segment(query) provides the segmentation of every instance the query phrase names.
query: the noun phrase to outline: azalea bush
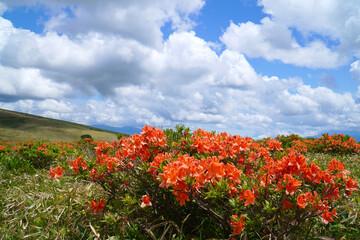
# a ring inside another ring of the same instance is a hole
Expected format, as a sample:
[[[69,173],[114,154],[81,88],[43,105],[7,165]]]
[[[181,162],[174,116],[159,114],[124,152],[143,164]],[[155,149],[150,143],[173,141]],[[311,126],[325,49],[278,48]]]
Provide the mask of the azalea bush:
[[[331,135],[327,134],[323,134],[320,138],[314,140],[312,145],[309,145],[309,147],[312,151],[319,152],[337,153],[346,154],[355,153],[359,152],[360,148],[360,144],[356,142],[356,140],[348,135],[339,134]]]
[[[94,149],[94,155],[90,154],[76,155],[69,158],[67,166],[51,168],[49,176],[53,178],[61,177],[65,174],[79,176],[95,183],[103,189],[103,195],[89,202],[89,207],[93,214],[102,214],[122,230],[123,238],[135,234],[136,239],[142,236],[150,236],[155,239],[176,237],[181,238],[195,237],[208,238],[246,237],[251,238],[292,238],[310,234],[314,223],[330,224],[337,216],[339,206],[344,205],[358,189],[357,180],[350,177],[350,172],[345,169],[344,164],[333,158],[324,170],[314,162],[309,162],[302,154],[310,146],[299,138],[295,144],[288,144],[284,150],[281,142],[273,139],[267,139],[260,141],[222,133],[209,132],[199,129],[191,133],[188,128],[177,126],[175,130],[167,129],[163,131],[153,127],[145,126],[140,134],[135,134],[113,143],[99,142]],[[356,152],[357,146],[348,148]],[[352,144],[348,139],[342,144]],[[116,215],[118,220],[114,221]]]
[[[49,167],[52,161],[59,155],[60,155],[59,148],[52,144],[48,144],[44,142],[40,141],[31,141],[31,140],[21,145],[14,148],[15,153],[23,159],[30,162],[33,167],[38,168],[44,168]]]
[[[291,148],[303,153],[309,152],[318,153],[346,154],[352,154],[360,152],[360,144],[356,142],[356,140],[348,135],[339,134],[331,135],[325,133],[320,137],[316,139],[314,138],[303,138],[297,135],[293,134],[286,136],[282,135],[276,137],[276,140],[280,141],[284,149]]]
[[[284,136],[285,135],[278,136],[274,139],[282,143],[282,148],[285,150],[290,149],[294,149],[298,151],[298,152],[305,153],[308,151],[308,147],[309,145],[313,145],[312,142],[312,140],[316,140],[312,138],[305,139],[295,134],[290,134],[292,135]]]
[[[73,143],[55,142],[48,142],[40,141],[30,140],[25,142],[13,141],[15,142],[8,141],[4,142],[0,142],[0,160],[4,168],[11,171],[24,172],[34,172],[35,169],[46,169],[50,166],[59,162],[63,161],[63,159],[67,159],[68,156],[73,156],[75,152],[75,149],[79,149],[76,151],[82,151],[80,147],[81,145],[81,141],[77,141]],[[96,144],[95,144],[89,148],[93,149]]]

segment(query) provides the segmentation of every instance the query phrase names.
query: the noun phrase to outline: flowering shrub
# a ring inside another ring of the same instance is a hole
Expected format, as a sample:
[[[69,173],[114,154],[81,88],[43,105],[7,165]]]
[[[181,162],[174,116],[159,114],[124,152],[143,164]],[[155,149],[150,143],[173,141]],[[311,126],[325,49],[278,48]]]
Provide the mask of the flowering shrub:
[[[321,221],[326,225],[337,217],[337,208],[358,189],[357,180],[351,178],[343,163],[334,159],[330,161],[326,169],[322,169],[313,162],[309,162],[301,153],[305,151],[299,143],[291,144],[284,150],[280,141],[269,139],[258,142],[248,138],[221,133],[217,134],[199,129],[192,133],[184,127],[178,127],[174,130],[161,130],[153,127],[145,126],[140,134],[133,135],[113,143],[101,142],[95,147],[94,157],[80,156],[69,159],[69,169],[72,174],[79,174],[101,186],[107,194],[100,202],[92,201],[90,207],[93,212],[102,212],[105,206],[107,210],[125,215],[139,224],[152,236],[171,234],[170,227],[179,235],[208,238],[246,235],[251,238],[267,238],[291,237],[311,220]],[[155,226],[169,225],[164,233]],[[351,144],[350,140],[342,143]],[[159,223],[160,218],[163,222]]]
[[[312,141],[309,139],[305,139],[295,134],[290,134],[292,135],[286,136],[282,135],[275,138],[278,141],[282,143],[282,147],[286,150],[294,149],[295,150],[302,153],[306,153],[309,145],[312,145]]]
[[[360,149],[360,144],[357,143],[354,138],[350,137],[351,136],[341,134],[331,135],[327,134],[323,134],[322,137],[319,138],[313,141],[313,144],[308,147],[313,151],[319,152],[340,153],[344,154],[351,153],[357,153]]]
[[[339,134],[331,135],[327,134],[323,134],[322,137],[316,139],[312,138],[306,138],[306,139],[294,134],[287,136],[277,136],[276,139],[282,143],[284,149],[293,149],[303,153],[308,152],[326,153],[341,154],[347,154],[358,153],[360,150],[360,144],[355,141],[355,139],[347,135]]]
[[[3,166],[8,170],[13,170],[19,172],[25,172],[29,173],[33,172],[37,169],[47,168],[51,165],[56,162],[60,162],[68,156],[75,154],[75,148],[80,149],[80,143],[78,142],[71,143],[57,142],[47,142],[30,140],[25,142],[12,141],[0,142],[0,161]],[[94,144],[93,149],[96,144]]]
[[[5,146],[0,145],[0,152],[4,151],[5,153]]]
[[[24,143],[19,146],[13,148],[16,154],[25,160],[29,161],[31,165],[35,168],[44,168],[49,167],[51,163],[59,154],[59,148],[54,145],[45,143],[41,141],[33,141],[29,141]]]

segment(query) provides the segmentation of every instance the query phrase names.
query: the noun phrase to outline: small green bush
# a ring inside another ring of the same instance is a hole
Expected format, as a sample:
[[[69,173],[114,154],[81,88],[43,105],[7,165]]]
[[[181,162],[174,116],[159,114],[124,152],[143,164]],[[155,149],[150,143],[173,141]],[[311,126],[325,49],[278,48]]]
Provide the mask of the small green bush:
[[[123,138],[127,138],[130,136],[128,134],[120,133],[118,133],[117,136],[118,140],[119,140]]]
[[[83,134],[85,135],[81,135],[80,138],[81,139],[89,139],[93,141],[93,140],[92,136],[88,134]]]
[[[15,155],[16,155],[24,161],[26,161],[30,163],[34,168],[39,169],[46,168],[50,167],[51,163],[59,156],[60,152],[59,147],[56,146],[52,144],[46,143],[42,141],[29,141],[15,148]]]

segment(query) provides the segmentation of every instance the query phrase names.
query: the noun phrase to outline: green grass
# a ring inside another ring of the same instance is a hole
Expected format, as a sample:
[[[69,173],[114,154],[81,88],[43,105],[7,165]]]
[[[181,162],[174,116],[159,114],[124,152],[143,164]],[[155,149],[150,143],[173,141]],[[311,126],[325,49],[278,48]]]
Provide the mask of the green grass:
[[[22,113],[1,109],[0,110],[0,140],[7,141],[27,141],[28,139],[48,141],[54,142],[59,141],[71,142],[79,139],[81,135],[89,134],[93,137],[95,141],[101,140],[106,141],[113,141],[117,140],[117,133],[115,132],[99,129],[83,125],[70,122],[53,119]]]

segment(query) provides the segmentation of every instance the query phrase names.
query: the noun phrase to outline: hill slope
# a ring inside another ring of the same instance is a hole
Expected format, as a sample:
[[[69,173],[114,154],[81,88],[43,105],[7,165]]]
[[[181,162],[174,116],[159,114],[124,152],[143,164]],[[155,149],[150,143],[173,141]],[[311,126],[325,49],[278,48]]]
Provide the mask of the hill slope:
[[[65,121],[47,118],[29,114],[0,109],[0,140],[9,141],[9,140],[20,141],[26,141],[30,139],[50,141],[64,141],[71,142],[79,139],[81,135],[88,134],[92,136],[95,140],[116,141],[117,139],[116,132],[109,131],[74,123]]]

